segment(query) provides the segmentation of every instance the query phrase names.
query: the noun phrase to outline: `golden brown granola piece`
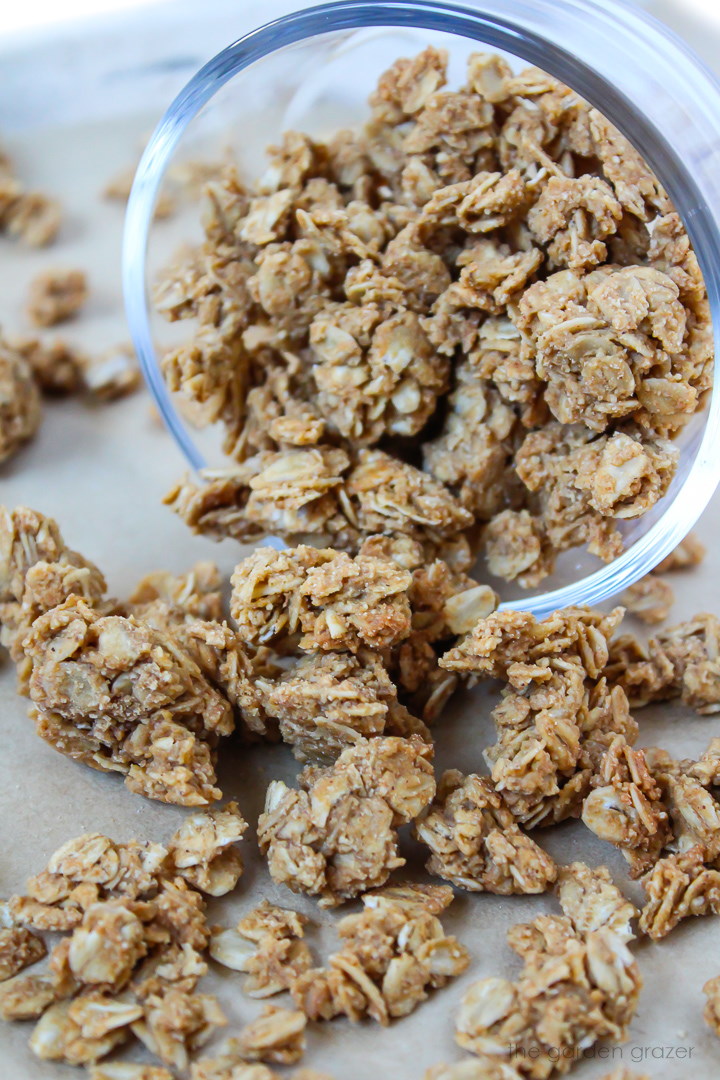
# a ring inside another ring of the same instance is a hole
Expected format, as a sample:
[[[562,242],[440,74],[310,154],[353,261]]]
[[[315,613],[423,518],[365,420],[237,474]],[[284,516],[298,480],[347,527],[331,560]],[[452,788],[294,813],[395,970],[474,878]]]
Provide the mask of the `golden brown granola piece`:
[[[638,731],[629,713],[625,696],[618,686],[611,691],[601,673],[608,659],[608,640],[622,615],[620,608],[605,617],[585,609],[564,609],[539,622],[526,612],[498,612],[479,622],[470,635],[441,659],[441,667],[468,673],[473,677],[504,678],[508,683],[492,715],[498,729],[498,742],[484,753],[494,782],[517,821],[530,827],[578,815],[601,756],[618,733],[633,741]]]
[[[248,827],[235,801],[222,807],[189,815],[170,840],[168,844],[168,855],[177,873],[194,887],[211,896],[221,896],[233,890],[243,871],[242,857],[235,846],[242,838]]]
[[[608,928],[624,942],[631,941],[635,936],[630,924],[632,919],[639,915],[638,910],[624,896],[614,884],[607,868],[601,865],[592,869],[582,862],[575,862],[559,868],[557,894],[564,915],[570,919],[577,934],[584,936],[602,928]]]
[[[314,362],[312,371],[317,389],[315,402],[329,429],[358,445],[372,445],[385,435],[410,436],[418,434],[434,411],[439,396],[447,390],[449,381],[449,360],[435,351],[416,314],[400,306],[394,312],[381,309],[375,304],[346,304],[330,305],[313,318],[309,338]]]
[[[104,403],[118,400],[138,390],[142,385],[142,377],[134,347],[129,343],[121,343],[106,350],[98,356],[87,360],[83,369],[83,388],[88,401]]]
[[[639,926],[641,930],[655,940],[665,937],[683,918],[720,913],[720,871],[712,865],[707,865],[707,853],[703,845],[697,845],[684,852],[666,856],[658,860],[642,881],[648,899],[641,912]]]
[[[21,446],[34,436],[39,427],[41,419],[41,408],[39,391],[30,366],[20,351],[10,345],[0,336],[0,462],[7,460],[17,452]]]
[[[521,1074],[513,1066],[489,1057],[484,1057],[480,1059],[465,1059],[457,1063],[436,1065],[425,1071],[423,1080],[521,1080]]]
[[[40,192],[28,190],[15,174],[12,163],[8,156],[0,150],[0,230],[12,237],[18,237],[31,247],[42,247],[51,243],[57,235],[61,222],[61,210],[58,202]]]
[[[267,1006],[259,1018],[245,1026],[238,1037],[228,1041],[230,1055],[236,1054],[241,1061],[264,1061],[282,1064],[293,1064],[300,1060],[305,1050],[305,1030],[308,1019],[302,1011]]]
[[[36,619],[23,645],[31,668],[29,678],[30,696],[36,708],[37,732],[59,751],[100,769],[126,773],[128,786],[149,796],[186,805],[202,805],[218,797],[210,753],[219,736],[233,731],[232,711],[227,699],[211,686],[194,660],[174,639],[130,617],[102,616],[75,596]]]
[[[278,1074],[263,1064],[251,1064],[242,1062],[235,1054],[227,1052],[213,1058],[201,1058],[191,1064],[190,1069],[191,1080],[278,1080]],[[297,1077],[300,1073],[295,1073],[293,1077]]]
[[[669,816],[662,800],[662,792],[648,766],[643,750],[633,750],[620,734],[613,741],[602,760],[597,774],[593,779],[594,790],[585,799],[582,812],[582,820],[595,834],[619,847],[630,866],[631,876],[638,877],[653,865],[672,835]]]
[[[92,986],[102,984],[120,991],[128,981],[135,965],[146,954],[145,933],[143,922],[134,909],[138,903],[123,898],[103,901],[90,905],[84,913],[82,921],[75,929],[70,940],[68,960],[70,970],[79,983]]]
[[[216,999],[210,995],[187,993],[180,989],[171,988],[163,995],[152,995],[143,1002],[143,1019],[131,1023],[132,1031],[149,1050],[172,1068],[184,1070],[189,1066],[189,1055],[210,1039],[217,1028],[226,1024],[226,1019]]]
[[[294,980],[312,967],[312,958],[309,948],[302,939],[307,918],[296,912],[274,906],[264,900],[260,905],[238,923],[236,928],[214,932],[209,948],[210,954],[216,961],[229,968],[248,973],[242,989],[252,997],[265,998],[289,989]]]
[[[485,891],[502,895],[517,893],[527,894],[544,892],[556,878],[557,868],[553,860],[516,825],[513,815],[489,778],[473,775],[465,776],[457,770],[447,770],[439,781],[436,799],[419,817],[414,828],[417,838],[430,848],[431,854],[426,866],[429,873],[440,876],[469,891]]]
[[[128,605],[133,614],[145,619],[158,602],[180,611],[185,618],[221,622],[223,618],[222,581],[218,568],[212,561],[197,562],[186,574],[175,575],[167,571],[158,571],[147,574],[138,582],[129,599]]]
[[[83,373],[88,359],[82,351],[59,339],[52,342],[46,342],[37,338],[24,338],[13,341],[13,348],[21,354],[29,364],[36,381],[43,393],[49,396],[61,396],[77,394],[83,389]]]
[[[591,109],[589,115],[593,152],[600,160],[604,176],[612,185],[619,201],[627,210],[644,222],[653,217],[656,212],[667,213],[672,208],[667,195],[660,183],[631,143],[597,110]]]
[[[618,599],[628,612],[647,624],[651,625],[663,622],[667,618],[675,600],[675,594],[670,584],[658,576],[656,571],[640,579],[621,593]]]
[[[404,734],[414,732],[429,740],[429,733],[421,721],[411,716],[397,700],[397,690],[378,655],[362,649],[358,655],[328,652],[306,656],[279,679],[258,679],[256,685],[260,693],[265,714],[277,720],[283,740],[292,746],[297,760],[331,764],[345,748],[368,738],[385,734]]]
[[[622,209],[611,188],[604,180],[589,173],[579,177],[551,176],[543,186],[539,198],[528,214],[528,225],[535,239],[546,246],[552,266],[565,266],[573,270],[587,270],[605,261],[607,257],[607,245],[602,241],[615,232],[622,215]]]
[[[547,533],[542,520],[526,511],[504,510],[494,515],[482,533],[489,573],[508,581],[517,580],[522,587],[533,587],[551,573],[554,566],[555,552],[549,543]]]
[[[88,294],[88,288],[85,272],[78,270],[50,270],[38,275],[31,284],[27,310],[28,315],[33,324],[40,327],[48,327],[64,321],[75,315],[85,304]]]
[[[318,448],[299,448],[276,453],[266,452],[246,460],[242,465],[214,473],[205,471],[206,484],[197,486],[187,480],[180,483],[164,499],[194,531],[218,538],[229,536],[241,540],[249,540],[270,534],[280,535],[287,539],[312,534],[332,533],[338,525],[337,493],[349,464],[348,456],[340,449]]]
[[[27,673],[22,642],[34,619],[66,600],[72,594],[83,597],[90,605],[102,601],[106,588],[105,579],[98,568],[66,545],[54,520],[26,507],[18,507],[12,511],[0,506],[0,642],[8,648],[14,661],[22,665],[18,673],[21,688],[25,691]]]
[[[575,933],[569,919],[553,916],[539,916],[532,924],[515,926],[508,936],[512,948],[524,959],[524,970],[515,982],[499,977],[480,980],[472,985],[463,997],[456,1023],[456,1039],[460,1045],[478,1055],[481,1061],[498,1058],[531,1080],[545,1080],[555,1072],[566,1072],[571,1066],[575,1053],[605,1038],[623,1041],[636,1008],[642,982],[638,968],[622,939],[605,927],[582,936]]]
[[[10,927],[0,929],[0,982],[7,980],[46,955],[47,951],[43,940],[26,928],[20,927]]]
[[[452,890],[443,886],[417,886],[408,884],[377,890],[363,896],[364,911],[347,916],[338,923],[338,932],[343,942],[342,950],[330,956],[328,968],[309,970],[294,981],[291,988],[294,999],[310,1019],[330,1019],[338,1015],[346,1015],[355,1022],[366,1014],[384,1025],[394,1018],[410,1014],[428,995],[428,990],[439,987],[466,969],[470,957],[455,937],[446,936],[437,915],[452,901]]]
[[[652,572],[660,574],[676,570],[688,569],[698,565],[703,561],[706,553],[705,546],[694,533],[690,532],[671,553],[654,568]]]
[[[65,994],[58,994],[58,990],[51,976],[44,975],[18,975],[5,981],[0,987],[0,1017],[6,1021],[21,1021],[39,1018],[47,1008]]]
[[[384,883],[392,870],[405,864],[398,851],[396,826],[413,820],[430,801],[436,791],[430,760],[432,749],[416,735],[408,739],[393,737],[372,739],[345,750],[333,766],[324,770],[306,769],[301,778],[304,790],[289,789],[282,781],[274,781],[267,790],[265,810],[258,823],[258,838],[262,852],[267,854],[272,879],[287,884],[296,891],[319,895],[324,906],[334,905]]]
[[[649,640],[646,650],[632,635],[623,635],[613,643],[607,669],[608,679],[625,688],[632,705],[638,707],[653,701],[669,700],[676,697],[702,715],[715,713],[720,707],[720,621],[712,614],[699,614],[693,618],[666,630]]]
[[[391,560],[362,555],[352,558],[342,551],[301,547],[277,552],[274,548],[260,548],[237,566],[232,578],[233,590],[231,611],[244,641],[256,645],[301,632],[299,647],[304,650],[356,651],[363,646],[378,649],[390,647],[410,634],[410,608],[407,595],[411,582],[411,575]]]
[[[716,977],[707,981],[703,987],[703,991],[708,999],[703,1014],[705,1021],[712,1030],[720,1036],[720,977]]]

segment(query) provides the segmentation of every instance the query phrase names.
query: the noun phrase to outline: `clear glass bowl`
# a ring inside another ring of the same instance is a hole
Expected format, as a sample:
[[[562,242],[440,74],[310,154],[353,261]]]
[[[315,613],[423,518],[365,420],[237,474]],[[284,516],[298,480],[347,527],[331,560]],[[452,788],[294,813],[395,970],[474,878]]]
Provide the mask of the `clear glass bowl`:
[[[167,343],[172,330],[154,314],[148,288],[180,239],[189,242],[201,239],[196,205],[169,228],[153,223],[154,205],[170,170],[186,159],[217,160],[231,144],[243,169],[251,178],[263,172],[265,148],[291,127],[322,138],[338,128],[359,125],[366,115],[366,99],[380,73],[400,55],[412,55],[432,43],[450,52],[449,86],[461,84],[467,55],[479,48],[501,52],[517,66],[518,60],[539,66],[572,87],[608,117],[642,153],[665,186],[689,232],[705,278],[717,341],[720,320],[720,84],[683,42],[642,10],[611,0],[482,0],[477,9],[419,0],[397,2],[342,0],[299,11],[269,24],[236,41],[203,67],[178,95],[155,130],[139,164],[127,211],[123,258],[126,307],[134,343],[159,411],[193,470],[222,464],[219,432],[194,430],[185,423],[163,381],[155,341]],[[625,551],[607,566],[579,549],[563,555],[553,576],[535,593],[500,587],[504,605],[542,615],[565,605],[602,603],[654,568],[681,540],[703,511],[720,479],[720,387],[716,384],[710,400],[679,435],[680,466],[668,493],[650,512],[624,526]]]

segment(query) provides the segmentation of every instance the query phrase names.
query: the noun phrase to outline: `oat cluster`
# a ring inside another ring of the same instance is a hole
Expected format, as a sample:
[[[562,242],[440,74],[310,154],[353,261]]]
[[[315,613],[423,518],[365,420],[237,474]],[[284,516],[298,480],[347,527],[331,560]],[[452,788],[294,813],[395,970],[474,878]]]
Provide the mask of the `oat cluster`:
[[[157,309],[170,320],[194,319],[194,337],[162,358],[165,377],[197,424],[222,422],[230,465],[207,473],[203,485],[184,480],[167,498],[195,531],[244,539],[275,533],[293,544],[309,535],[355,554],[369,533],[415,538],[430,556],[471,560],[483,549],[492,574],[531,587],[551,573],[558,553],[581,544],[608,561],[623,549],[617,523],[646,513],[666,491],[677,465],[673,437],[701,405],[711,381],[712,346],[707,299],[700,271],[685,231],[661,185],[626,139],[573,91],[535,68],[514,74],[500,57],[477,53],[469,58],[466,83],[456,91],[447,88],[447,55],[430,47],[412,59],[399,59],[381,78],[369,101],[370,117],[360,132],[340,131],[324,142],[291,131],[270,151],[267,170],[251,188],[230,165],[205,186],[202,219],[206,240],[181,255],[156,285]]]
[[[31,247],[43,247],[52,243],[55,239],[60,228],[62,218],[60,206],[56,200],[38,191],[29,190],[16,174],[11,159],[0,150],[0,231],[13,238],[18,238]]]

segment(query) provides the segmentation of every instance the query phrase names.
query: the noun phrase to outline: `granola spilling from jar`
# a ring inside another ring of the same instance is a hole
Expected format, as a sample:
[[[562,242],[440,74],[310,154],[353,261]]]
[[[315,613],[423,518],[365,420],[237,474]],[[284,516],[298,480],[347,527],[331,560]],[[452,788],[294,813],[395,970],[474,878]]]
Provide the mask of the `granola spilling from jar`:
[[[167,268],[156,286],[156,308],[169,320],[193,319],[194,335],[164,356],[162,366],[169,388],[181,394],[197,423],[223,423],[228,466],[177,486],[167,499],[194,531],[243,539],[274,533],[293,543],[309,538],[356,554],[370,533],[417,540],[425,550],[465,571],[481,552],[493,576],[533,588],[552,572],[559,552],[581,545],[608,562],[622,551],[621,523],[646,513],[667,491],[678,461],[673,438],[704,401],[713,361],[709,309],[701,273],[681,221],[658,180],[624,137],[572,90],[535,68],[514,73],[500,56],[472,54],[463,87],[448,89],[446,52],[430,48],[386,70],[369,100],[369,119],[358,132],[340,131],[323,142],[292,130],[270,151],[267,171],[251,186],[228,164],[204,186],[202,219],[206,239]],[[669,598],[658,584],[631,598],[639,614],[658,619]]]

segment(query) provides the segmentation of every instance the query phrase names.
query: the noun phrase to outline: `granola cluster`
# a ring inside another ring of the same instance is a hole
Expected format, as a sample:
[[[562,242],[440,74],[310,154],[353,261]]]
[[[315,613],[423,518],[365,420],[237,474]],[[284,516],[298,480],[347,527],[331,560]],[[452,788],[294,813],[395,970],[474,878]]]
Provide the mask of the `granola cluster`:
[[[264,998],[289,990],[296,979],[311,969],[313,965],[312,955],[303,937],[307,918],[294,911],[263,901],[258,907],[240,921],[234,929],[217,929],[213,934],[209,949],[211,957],[225,967],[246,973],[243,989],[250,997]]]
[[[273,781],[268,787],[264,812],[258,821],[258,840],[273,879],[299,892],[320,896],[320,905],[330,907],[384,884],[392,871],[404,865],[406,860],[399,855],[397,827],[415,819],[435,795],[435,782],[431,762],[432,748],[415,734],[409,738],[393,737],[376,738],[344,750],[332,766],[325,768],[309,766],[299,775],[300,789],[290,788],[281,781]]]
[[[88,294],[88,287],[85,273],[80,270],[49,270],[38,275],[31,284],[27,310],[29,318],[34,325],[45,328],[67,320],[76,315],[86,302]]]
[[[702,613],[674,627],[665,629],[649,640],[646,647],[631,634],[622,634],[612,643],[606,673],[609,682],[624,689],[633,708],[639,708],[650,703],[678,698],[701,715],[712,714],[720,710],[720,621],[712,614]]]
[[[628,933],[618,932],[617,924],[624,922],[627,903],[603,870],[596,885],[591,870],[579,863],[570,868],[571,888],[559,891],[564,916],[538,916],[532,923],[515,925],[508,934],[509,944],[525,964],[517,981],[494,977],[475,982],[464,995],[456,1021],[457,1043],[477,1055],[490,1076],[504,1077],[498,1067],[507,1064],[518,1076],[541,1080],[570,1069],[579,1048],[587,1048],[601,1039],[623,1040],[636,1009],[642,982],[639,970],[627,946]]]
[[[709,312],[702,276],[682,225],[661,185],[625,138],[573,91],[535,68],[515,74],[500,57],[476,53],[469,59],[465,86],[447,89],[447,54],[431,47],[412,59],[400,59],[382,75],[369,103],[370,118],[359,132],[341,131],[324,142],[291,131],[269,153],[269,168],[251,188],[229,164],[205,185],[202,214],[205,241],[184,251],[156,284],[156,305],[168,320],[194,319],[194,337],[163,357],[167,385],[189,403],[196,423],[223,423],[228,467],[207,472],[202,485],[183,480],[167,500],[195,531],[245,539],[275,534],[294,544],[310,536],[355,555],[369,533],[414,539],[448,562],[447,546],[485,552],[491,573],[531,588],[552,572],[557,554],[579,544],[608,561],[623,549],[617,522],[646,513],[667,490],[678,461],[672,438],[701,405],[711,381],[712,353]]]
[[[204,893],[216,896],[233,889],[239,872],[227,873],[231,846],[247,827],[234,803],[221,809],[189,817],[167,844],[131,841],[122,844],[94,832],[68,841],[51,856],[46,869],[27,881],[25,894],[12,897],[7,906],[9,928],[2,931],[3,977],[0,987],[0,1015],[6,1020],[35,1020],[29,1047],[40,1059],[95,1067],[91,1073],[95,1080],[164,1080],[172,1075],[166,1068],[118,1063],[94,1065],[117,1048],[135,1038],[172,1070],[187,1070],[191,1056],[226,1020],[215,997],[195,991],[199,980],[207,972],[206,951],[212,934],[206,921]],[[33,930],[66,934],[51,948],[47,968],[42,974],[17,974],[21,968],[45,956],[46,946]]]
[[[61,210],[57,201],[39,191],[29,190],[16,174],[11,159],[0,150],[0,231],[14,238],[19,238],[30,247],[43,247],[52,243],[56,237],[61,224]]]
[[[609,641],[622,616],[622,608],[605,615],[585,609],[563,609],[540,622],[529,613],[505,611],[490,614],[440,660],[441,667],[477,678],[495,678],[505,682],[500,702],[492,711],[498,734],[497,742],[485,751],[494,787],[517,822],[532,827],[578,816],[603,754],[617,734],[634,743],[638,728],[630,714],[623,687],[610,685],[604,674],[609,655]]]
[[[327,968],[311,968],[291,982],[291,991],[296,1003],[311,1020],[330,1020],[337,1016],[346,1016],[355,1023],[366,1016],[382,1024],[411,1013],[428,995],[429,990],[444,986],[449,979],[462,973],[468,967],[469,955],[455,937],[446,935],[438,916],[452,902],[452,890],[445,886],[407,884],[388,887],[363,894],[363,911],[346,916],[337,924],[337,931],[343,943],[341,949],[329,957]]]
[[[640,929],[657,940],[667,935],[683,918],[720,912],[720,740],[714,738],[698,760],[675,760],[665,751],[656,749],[632,750],[620,736],[609,749],[593,782],[596,786],[584,802],[582,820],[597,835],[618,847],[630,864],[630,876],[640,876],[647,899],[640,916]]]
[[[27,361],[0,336],[0,464],[15,455],[25,443],[32,439],[40,426],[41,418],[40,393],[31,368]]]

